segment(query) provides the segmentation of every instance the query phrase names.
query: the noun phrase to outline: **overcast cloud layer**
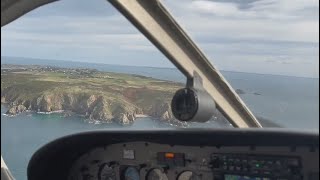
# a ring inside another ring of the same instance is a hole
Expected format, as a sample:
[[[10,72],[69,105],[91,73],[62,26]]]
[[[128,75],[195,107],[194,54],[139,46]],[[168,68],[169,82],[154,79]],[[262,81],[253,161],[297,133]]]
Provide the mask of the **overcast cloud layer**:
[[[219,69],[224,70],[309,77],[319,77],[319,2],[314,0],[188,0],[161,0],[172,13],[209,58]],[[171,63],[139,32],[107,2],[103,0],[63,0],[40,8],[30,13],[1,29],[1,46],[2,56],[9,56],[67,60],[113,64],[164,67],[174,67]]]

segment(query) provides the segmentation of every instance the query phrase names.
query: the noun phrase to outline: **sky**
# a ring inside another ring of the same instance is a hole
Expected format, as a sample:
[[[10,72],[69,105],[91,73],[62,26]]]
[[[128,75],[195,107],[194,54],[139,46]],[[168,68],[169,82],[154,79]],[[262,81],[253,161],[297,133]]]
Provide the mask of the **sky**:
[[[319,77],[319,0],[160,0],[201,49],[212,63],[220,70],[269,74],[274,74],[305,77]],[[174,67],[170,61],[157,49],[106,0],[62,0],[39,8],[29,13],[6,26],[1,28],[1,48],[2,56],[25,57],[45,59],[65,60],[111,64],[160,67]]]

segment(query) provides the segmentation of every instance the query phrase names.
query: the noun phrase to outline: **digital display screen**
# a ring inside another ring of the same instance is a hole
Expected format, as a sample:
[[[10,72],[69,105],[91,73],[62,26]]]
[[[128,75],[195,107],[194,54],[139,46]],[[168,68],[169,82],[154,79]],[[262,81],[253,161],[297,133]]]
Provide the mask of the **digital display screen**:
[[[248,176],[236,175],[231,175],[228,174],[224,175],[224,180],[271,180],[270,178],[260,177],[252,177]]]

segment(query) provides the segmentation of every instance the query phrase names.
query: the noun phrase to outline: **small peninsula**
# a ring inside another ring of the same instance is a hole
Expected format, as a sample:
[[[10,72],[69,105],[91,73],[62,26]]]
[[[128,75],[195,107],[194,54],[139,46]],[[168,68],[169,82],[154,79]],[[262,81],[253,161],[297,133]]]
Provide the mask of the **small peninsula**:
[[[121,124],[128,124],[133,122],[138,116],[148,116],[164,120],[168,120],[173,119],[170,104],[171,99],[177,89],[183,87],[183,84],[174,82],[160,80],[148,77],[138,75],[107,72],[103,72],[93,69],[78,69],[31,65],[15,65],[1,64],[1,104],[7,104],[9,109],[6,114],[13,115],[27,111],[31,111],[47,113],[63,111],[85,116],[87,118],[107,122],[115,121]]]

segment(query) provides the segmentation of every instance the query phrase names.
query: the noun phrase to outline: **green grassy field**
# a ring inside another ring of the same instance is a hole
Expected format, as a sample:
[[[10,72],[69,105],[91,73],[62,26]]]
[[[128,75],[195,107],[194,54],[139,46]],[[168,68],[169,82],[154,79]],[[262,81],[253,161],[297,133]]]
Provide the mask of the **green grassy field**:
[[[1,95],[2,103],[9,103],[17,105],[34,102],[39,109],[39,98],[44,97],[46,102],[46,106],[51,106],[48,108],[44,108],[48,111],[59,110],[68,106],[58,105],[60,101],[67,102],[61,97],[68,96],[76,97],[76,102],[83,102],[88,109],[85,111],[94,111],[89,109],[90,99],[98,99],[97,97],[103,98],[103,105],[104,111],[112,112],[116,112],[121,106],[124,112],[133,108],[139,109],[139,113],[149,114],[153,106],[169,103],[175,91],[184,86],[178,83],[165,81],[137,75],[124,74],[118,73],[104,72],[88,69],[69,69],[34,66],[15,66],[11,65],[1,70]],[[36,105],[29,107],[35,111]]]

